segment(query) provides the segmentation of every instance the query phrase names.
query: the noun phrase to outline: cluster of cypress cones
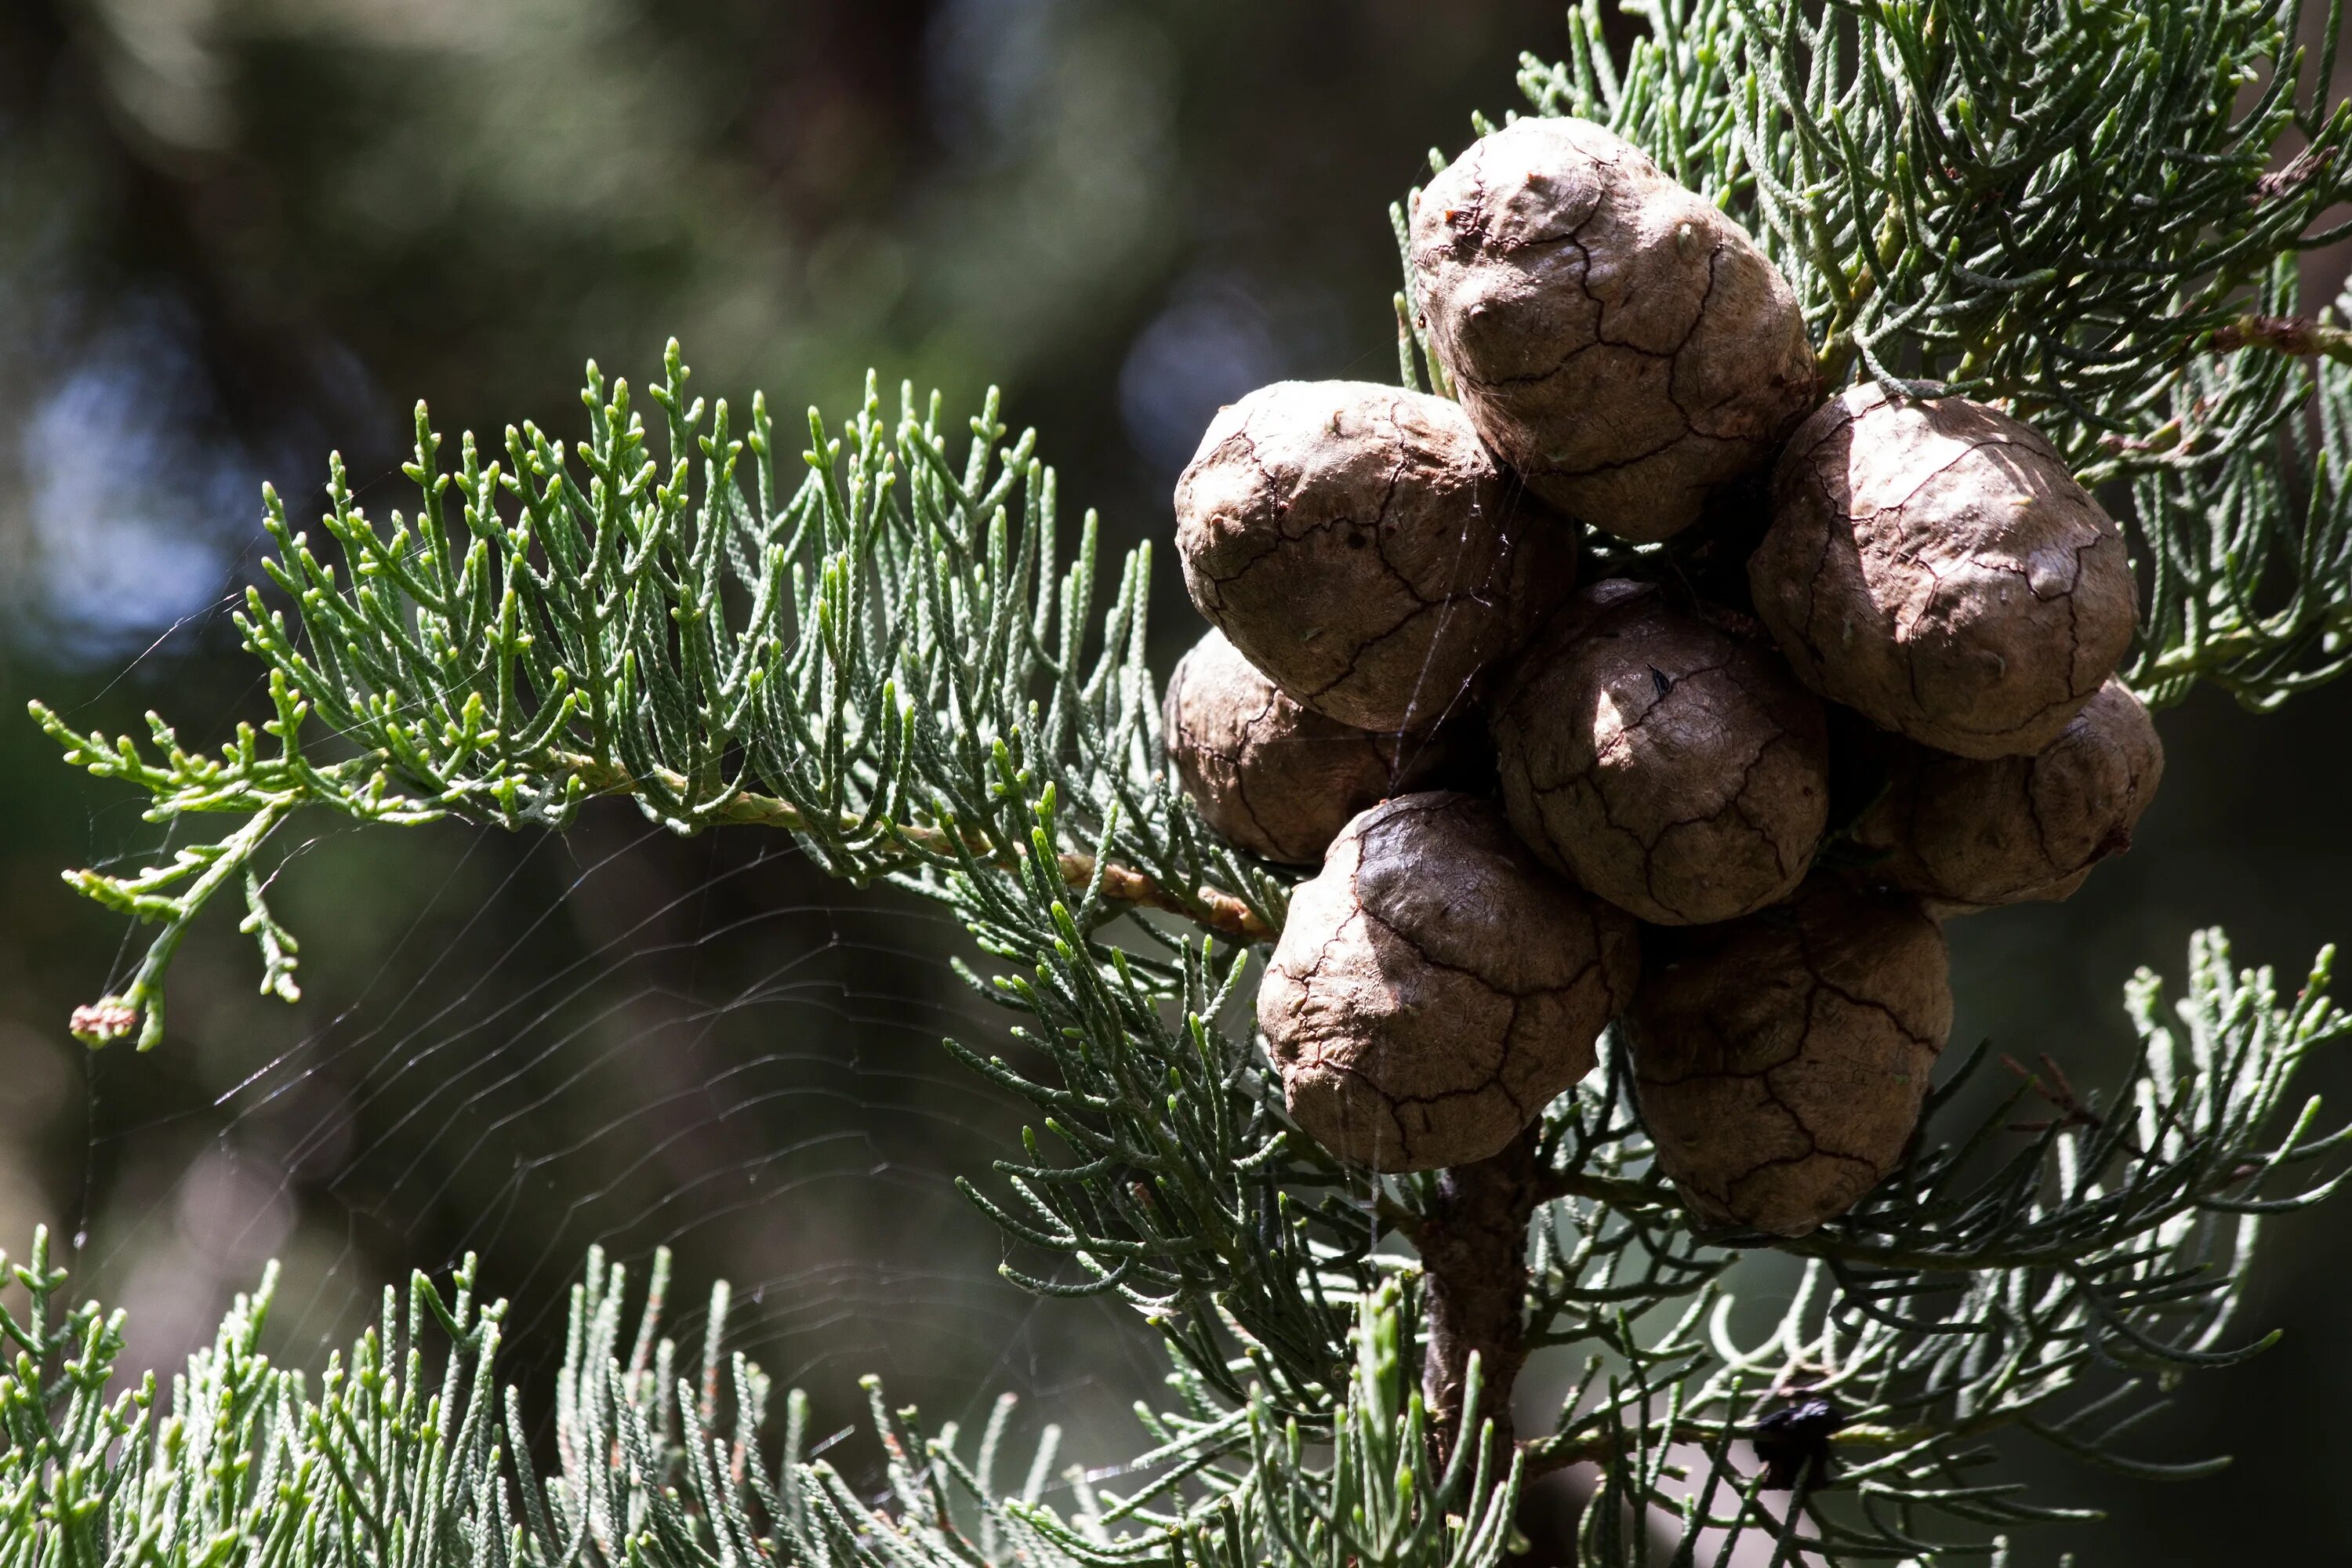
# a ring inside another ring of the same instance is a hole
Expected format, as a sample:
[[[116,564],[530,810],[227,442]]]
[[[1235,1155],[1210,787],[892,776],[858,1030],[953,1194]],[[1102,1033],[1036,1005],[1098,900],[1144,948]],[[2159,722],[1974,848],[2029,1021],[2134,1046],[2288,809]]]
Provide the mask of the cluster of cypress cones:
[[[1454,399],[1357,383],[1277,383],[1221,412],[1177,487],[1178,541],[1192,600],[1216,628],[1179,664],[1165,699],[1169,753],[1206,821],[1246,851],[1321,870],[1298,888],[1259,995],[1258,1020],[1297,1123],[1339,1155],[1381,1172],[1460,1165],[1498,1153],[1594,1064],[1598,1035],[1621,1019],[1656,1157],[1703,1225],[1798,1235],[1855,1204],[1903,1156],[1951,1017],[1942,920],[1966,910],[2071,894],[2096,859],[2126,847],[2162,769],[2148,714],[2113,677],[2133,633],[2136,592],[2119,531],[2036,432],[1987,405],[1854,388],[1825,402],[1792,289],[1739,226],[1598,125],[1553,118],[1522,121],[1481,140],[1422,195],[1410,255],[1426,333]]]

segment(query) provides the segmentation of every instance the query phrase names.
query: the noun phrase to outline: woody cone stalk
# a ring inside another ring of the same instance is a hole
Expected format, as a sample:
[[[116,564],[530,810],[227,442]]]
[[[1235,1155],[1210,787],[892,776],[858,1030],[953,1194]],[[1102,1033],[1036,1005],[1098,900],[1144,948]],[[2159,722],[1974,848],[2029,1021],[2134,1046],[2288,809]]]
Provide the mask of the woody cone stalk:
[[[1482,1407],[1493,1423],[1496,1452],[1507,1457],[1517,1442],[1510,1399],[1526,1355],[1524,1314],[1528,1226],[1542,1194],[1537,1154],[1540,1128],[1530,1125],[1495,1156],[1441,1172],[1435,1181],[1435,1205],[1419,1233],[1427,1344],[1423,1376],[1424,1401],[1433,1414],[1439,1442],[1448,1455],[1462,1436],[1460,1419],[1470,1357],[1478,1357],[1484,1386]]]

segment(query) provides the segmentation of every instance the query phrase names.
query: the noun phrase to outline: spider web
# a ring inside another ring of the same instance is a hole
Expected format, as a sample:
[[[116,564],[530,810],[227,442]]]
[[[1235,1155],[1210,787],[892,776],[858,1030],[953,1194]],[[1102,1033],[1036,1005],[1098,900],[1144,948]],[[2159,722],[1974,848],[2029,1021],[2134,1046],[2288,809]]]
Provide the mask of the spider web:
[[[505,1366],[536,1407],[562,1356],[568,1293],[592,1245],[628,1266],[638,1287],[657,1246],[676,1257],[665,1331],[692,1343],[714,1279],[733,1287],[727,1338],[785,1386],[807,1387],[824,1431],[861,1418],[860,1374],[880,1373],[892,1401],[970,1426],[1001,1392],[1024,1396],[1025,1426],[1073,1425],[1073,1456],[1115,1459],[1135,1446],[1125,1407],[1156,1375],[1150,1331],[1116,1303],[1040,1302],[999,1278],[1000,1237],[952,1186],[1016,1149],[1023,1107],[946,1058],[943,1035],[1013,1056],[1008,1020],[954,978],[947,960],[970,947],[947,912],[908,895],[834,884],[782,836],[741,830],[678,840],[616,801],[593,805],[570,835],[510,834],[451,823],[393,833],[322,822],[275,876],[270,897],[305,943],[299,1005],[250,996],[253,959],[229,921],[193,934],[174,979],[170,1041],[156,1054],[91,1053],[76,1268],[79,1285],[131,1310],[130,1369],[167,1368],[208,1337],[228,1299],[283,1260],[270,1335],[286,1359],[314,1366],[374,1320],[383,1289],[479,1254],[484,1292],[510,1300]],[[121,858],[152,852],[154,831],[122,823]],[[116,837],[112,817],[98,814],[93,836]]]
[[[1016,1150],[1024,1107],[946,1058],[943,1035],[1015,1056],[1002,1014],[954,979],[947,960],[971,951],[950,914],[912,896],[833,883],[782,836],[736,829],[682,841],[613,800],[593,805],[570,834],[511,834],[451,822],[393,832],[318,818],[271,878],[270,902],[303,943],[299,1005],[255,997],[249,942],[218,917],[194,928],[174,967],[166,1046],[146,1058],[118,1050],[82,1057],[87,1122],[73,1241],[80,1282],[131,1312],[126,1369],[169,1368],[207,1339],[231,1296],[282,1263],[269,1336],[286,1360],[314,1366],[375,1321],[382,1292],[417,1268],[439,1277],[478,1253],[485,1293],[510,1300],[506,1371],[540,1405],[562,1353],[568,1294],[592,1246],[629,1266],[640,1285],[656,1247],[674,1251],[667,1331],[691,1342],[712,1280],[732,1285],[728,1339],[787,1386],[807,1386],[827,1431],[858,1417],[861,1373],[881,1373],[892,1400],[970,1426],[1004,1391],[1024,1397],[1029,1420],[1074,1426],[1070,1455],[1116,1460],[1135,1447],[1126,1405],[1157,1381],[1154,1337],[1114,1300],[1040,1302],[998,1278],[1003,1242],[952,1184]],[[226,731],[231,711],[206,715],[162,652],[224,640],[235,591],[170,627],[88,702],[87,723],[125,681],[151,684],[192,735]],[[106,868],[152,861],[158,837],[128,800],[90,808],[86,863]],[[147,933],[130,929],[113,960],[110,990],[133,968]],[[237,583],[258,576],[256,540],[228,574]],[[258,681],[222,705],[241,713],[263,701]],[[397,492],[388,469],[360,489]]]
[[[678,840],[616,800],[592,805],[571,834],[509,834],[453,822],[393,832],[316,818],[271,877],[271,904],[303,943],[298,1005],[254,995],[255,957],[232,919],[201,922],[175,962],[165,1045],[156,1053],[76,1053],[86,1128],[69,1222],[78,1287],[130,1310],[125,1370],[170,1372],[275,1258],[282,1267],[268,1336],[284,1360],[313,1367],[375,1321],[383,1289],[479,1255],[484,1292],[509,1300],[505,1370],[539,1406],[562,1356],[569,1291],[591,1247],[628,1266],[640,1287],[656,1247],[673,1249],[667,1331],[691,1342],[712,1280],[732,1285],[728,1338],[785,1386],[807,1386],[826,1431],[860,1415],[859,1374],[879,1373],[892,1400],[970,1425],[1003,1391],[1024,1396],[1028,1426],[1052,1418],[1074,1428],[1066,1453],[1107,1461],[1131,1452],[1137,1435],[1124,1407],[1158,1379],[1154,1336],[1115,1300],[1040,1302],[997,1277],[1003,1243],[952,1184],[1016,1150],[1024,1107],[947,1058],[942,1036],[1015,1057],[1007,1018],[955,980],[947,960],[971,949],[950,914],[913,897],[833,883],[782,836],[738,830]],[[223,644],[266,542],[255,537],[228,567],[229,591],[167,628],[68,717],[121,727],[136,689],[200,738],[267,707],[261,683],[207,693],[181,656]],[[152,860],[159,833],[124,799],[89,805],[80,864],[110,869]],[[151,932],[126,929],[105,987],[85,968],[70,983],[88,995],[120,985]],[[371,504],[406,496],[389,464],[359,485]]]

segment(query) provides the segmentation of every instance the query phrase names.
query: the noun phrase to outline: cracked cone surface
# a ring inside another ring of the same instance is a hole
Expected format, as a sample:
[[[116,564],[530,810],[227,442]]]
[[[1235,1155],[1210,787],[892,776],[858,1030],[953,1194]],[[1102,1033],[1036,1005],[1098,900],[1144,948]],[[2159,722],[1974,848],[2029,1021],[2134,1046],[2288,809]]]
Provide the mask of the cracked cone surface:
[[[1204,819],[1230,843],[1284,864],[1316,865],[1350,817],[1433,771],[1443,760],[1443,743],[1431,736],[1377,734],[1341,724],[1294,703],[1240,654],[1222,633],[1213,630],[1177,663],[1163,704],[1163,732],[1168,753]]]
[[[1827,731],[1821,702],[1795,682],[1776,653],[1675,609],[1656,585],[1615,578],[1579,593],[1500,680],[1490,712],[1504,798],[1512,826],[1542,859],[1589,890],[1651,923],[1692,924],[1735,919],[1786,899],[1805,877],[1822,837],[1828,812]]]
[[[1664,539],[1696,520],[1708,490],[1763,464],[1817,398],[1816,367],[1794,291],[1735,220],[1666,176],[1647,155],[1599,125],[1569,117],[1524,120],[1483,138],[1428,185],[1414,209],[1410,255],[1421,309],[1442,363],[1481,434],[1542,498],[1591,525],[1636,542]]]
[[[1301,705],[1360,730],[1395,731],[1426,729],[1459,700],[1479,670],[1514,647],[1573,583],[1575,539],[1565,521],[1528,503],[1522,486],[1496,464],[1459,407],[1448,400],[1392,386],[1347,382],[1286,382],[1261,388],[1218,414],[1176,489],[1177,543],[1192,602],[1248,660]]]
[[[1706,1222],[1798,1237],[1853,1206],[1895,1167],[1911,1135],[1953,1015],[1942,930],[1908,896],[1821,881],[1792,903],[1727,924],[1652,933],[1641,988],[1625,1019],[1641,1112],[1665,1171],[1693,1213]]]
[[[1809,419],[1790,441],[1774,475],[1774,521],[1748,564],[1755,606],[1808,686],[1935,750],[1977,758],[2038,752],[2054,741],[2118,666],[2134,634],[2136,596],[2126,545],[2114,521],[2074,479],[2055,450],[2032,428],[1965,398],[1895,402],[1872,385],[1849,390]]]
[[[1594,1065],[1597,1036],[1631,999],[1639,973],[1638,933],[1629,916],[1556,879],[1534,861],[1491,803],[1462,794],[1432,792],[1397,797],[1358,816],[1333,844],[1321,874],[1298,888],[1258,995],[1258,1020],[1296,1121],[1334,1154],[1379,1171],[1402,1172],[1465,1164],[1496,1154]]]
[[[1897,741],[1885,790],[1851,829],[1855,847],[1878,858],[1864,872],[1867,879],[1918,894],[1938,913],[1960,913],[2013,902],[2063,900],[2080,888],[2097,861],[2129,847],[2132,831],[2157,793],[2165,765],[2162,747],[2149,712],[2119,681],[2110,679],[2047,748],[2034,755],[1979,760],[1960,758]]]

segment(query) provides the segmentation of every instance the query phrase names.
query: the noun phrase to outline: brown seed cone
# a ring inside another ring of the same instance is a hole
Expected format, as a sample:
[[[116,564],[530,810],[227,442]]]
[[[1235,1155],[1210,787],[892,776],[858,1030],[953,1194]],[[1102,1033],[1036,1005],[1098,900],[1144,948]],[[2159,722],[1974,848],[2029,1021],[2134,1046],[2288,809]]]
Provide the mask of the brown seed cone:
[[[1589,121],[1527,119],[1483,138],[1429,184],[1414,210],[1410,254],[1420,303],[1437,355],[1480,432],[1539,496],[1582,521],[1633,541],[1663,540],[1696,520],[1708,489],[1763,464],[1819,397],[1816,368],[1793,290],[1740,226],[1713,205],[1673,182],[1643,152]]]
[[[1822,880],[1791,903],[1726,925],[1654,932],[1642,986],[1625,1021],[1641,1111],[1665,1171],[1694,1214],[1708,1222],[1797,1237],[1853,1206],[1895,1165],[1911,1136],[1953,1013],[1942,931],[1909,897]]]
[[[1785,900],[1804,878],[1826,827],[1828,798],[1827,727],[1822,704],[1793,679],[1776,653],[1674,609],[1655,585],[1616,578],[1581,591],[1502,677],[1489,709],[1502,790],[1512,826],[1541,858],[1585,889],[1649,922],[1681,925],[1726,921]]]
[[[1444,742],[1434,737],[1373,733],[1349,727],[1298,706],[1244,659],[1222,632],[1212,630],[1180,660],[1170,679],[1163,707],[1163,742],[1188,793],[1213,829],[1242,849],[1281,863],[1318,865],[1331,841],[1355,814],[1430,775],[1445,759]]]
[[[1454,403],[1397,387],[1349,382],[1281,383],[1262,388],[1218,414],[1176,489],[1177,542],[1192,602],[1257,668],[1302,705],[1356,728],[1382,732],[1427,729],[1456,701],[1483,667],[1510,650],[1573,584],[1575,540],[1571,524],[1527,501],[1522,487],[1498,466]]]
[[[2115,523],[2071,476],[2055,450],[2031,427],[1964,398],[1891,401],[1874,384],[1851,390],[1811,417],[1791,440],[1774,475],[1774,521],[1748,566],[1756,608],[1808,685],[1885,727],[1940,751],[1974,758],[2035,753],[2051,743],[2116,668],[2132,639],[2137,600],[2125,543]]]
[[[1638,932],[1631,918],[1559,881],[1533,862],[1491,803],[1461,794],[1433,792],[1396,797],[1355,817],[1334,843],[1319,875],[1298,887],[1258,996],[1258,1020],[1298,1124],[1336,1155],[1379,1171],[1407,1172],[1467,1163],[1494,1155],[1594,1065],[1597,1035],[1632,997],[1639,972]]]
[[[1977,760],[1959,758],[1896,740],[1886,788],[1850,830],[1857,849],[1875,858],[1863,873],[1867,879],[1917,894],[1940,916],[2021,901],[2066,900],[2084,882],[2097,860],[2129,848],[2132,830],[2156,795],[2165,763],[2160,742],[2147,709],[2119,681],[2110,679],[2048,748],[2032,756]]]

